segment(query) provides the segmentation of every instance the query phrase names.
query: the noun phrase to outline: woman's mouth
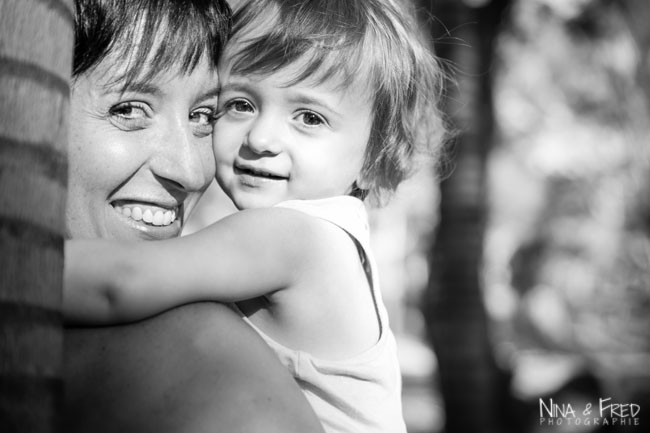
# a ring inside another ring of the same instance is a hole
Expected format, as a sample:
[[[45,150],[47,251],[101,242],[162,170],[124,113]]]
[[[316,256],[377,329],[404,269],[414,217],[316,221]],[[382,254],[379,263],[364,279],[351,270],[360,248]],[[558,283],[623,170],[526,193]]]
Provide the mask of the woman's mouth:
[[[152,226],[169,226],[175,222],[178,214],[178,208],[171,209],[167,209],[149,205],[122,204],[124,205],[115,205],[113,206],[116,211],[126,217],[136,221],[145,223]]]

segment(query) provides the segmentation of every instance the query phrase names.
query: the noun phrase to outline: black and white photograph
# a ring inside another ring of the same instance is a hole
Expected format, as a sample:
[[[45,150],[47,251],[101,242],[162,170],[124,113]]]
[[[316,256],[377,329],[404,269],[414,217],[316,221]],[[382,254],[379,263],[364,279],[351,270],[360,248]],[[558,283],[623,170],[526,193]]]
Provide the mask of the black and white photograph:
[[[650,8],[648,0],[0,0],[0,433],[634,433],[648,430],[650,399]]]

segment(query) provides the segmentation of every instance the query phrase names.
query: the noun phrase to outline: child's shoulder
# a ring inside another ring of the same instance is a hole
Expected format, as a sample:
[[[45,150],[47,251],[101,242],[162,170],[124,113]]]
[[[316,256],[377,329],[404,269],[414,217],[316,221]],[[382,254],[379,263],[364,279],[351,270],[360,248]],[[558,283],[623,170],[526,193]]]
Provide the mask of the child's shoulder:
[[[330,198],[315,200],[293,200],[282,202],[272,207],[258,208],[241,211],[236,214],[238,219],[246,226],[255,231],[262,229],[272,237],[280,236],[280,241],[291,243],[297,241],[304,245],[308,245],[311,254],[324,254],[331,255],[332,251],[341,251],[347,246],[354,245],[349,241],[361,242],[368,237],[368,219],[364,204],[357,198],[346,196],[339,196]]]
[[[280,203],[275,207],[295,210],[310,216],[330,223],[338,227],[346,232],[354,238],[366,238],[369,230],[368,223],[368,215],[365,206],[361,200],[351,196],[338,196],[329,198],[314,200],[293,200]]]

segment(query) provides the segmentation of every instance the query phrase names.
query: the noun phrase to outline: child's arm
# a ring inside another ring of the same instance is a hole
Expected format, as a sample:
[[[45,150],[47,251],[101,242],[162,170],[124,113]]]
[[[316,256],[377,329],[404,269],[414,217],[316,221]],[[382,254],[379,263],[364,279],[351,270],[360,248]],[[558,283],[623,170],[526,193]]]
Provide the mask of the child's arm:
[[[320,242],[321,237],[312,219],[298,212],[285,209],[270,208],[238,212],[192,235],[163,241],[135,242],[99,240],[74,240],[66,242],[66,256],[63,311],[67,321],[102,324],[138,320],[189,302],[210,300],[226,302],[248,299],[272,293],[292,285],[310,265],[313,250]]]

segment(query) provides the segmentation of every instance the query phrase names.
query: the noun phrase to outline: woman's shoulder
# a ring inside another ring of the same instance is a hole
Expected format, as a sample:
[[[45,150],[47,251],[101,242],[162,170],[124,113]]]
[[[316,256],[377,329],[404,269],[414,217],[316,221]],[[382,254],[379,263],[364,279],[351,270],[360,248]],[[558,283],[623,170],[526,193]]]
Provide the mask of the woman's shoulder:
[[[265,425],[273,432],[322,432],[321,428],[296,384],[264,341],[234,312],[223,304],[204,302],[179,307],[148,320],[126,326],[67,330],[65,357],[66,405],[65,414],[67,432],[141,431],[147,432],[163,431],[172,425],[185,432],[203,431],[217,425],[231,431],[241,428],[257,431]],[[119,389],[129,389],[128,397],[119,393]],[[291,414],[283,418],[276,415],[287,411]],[[132,416],[117,416],[126,413]]]

